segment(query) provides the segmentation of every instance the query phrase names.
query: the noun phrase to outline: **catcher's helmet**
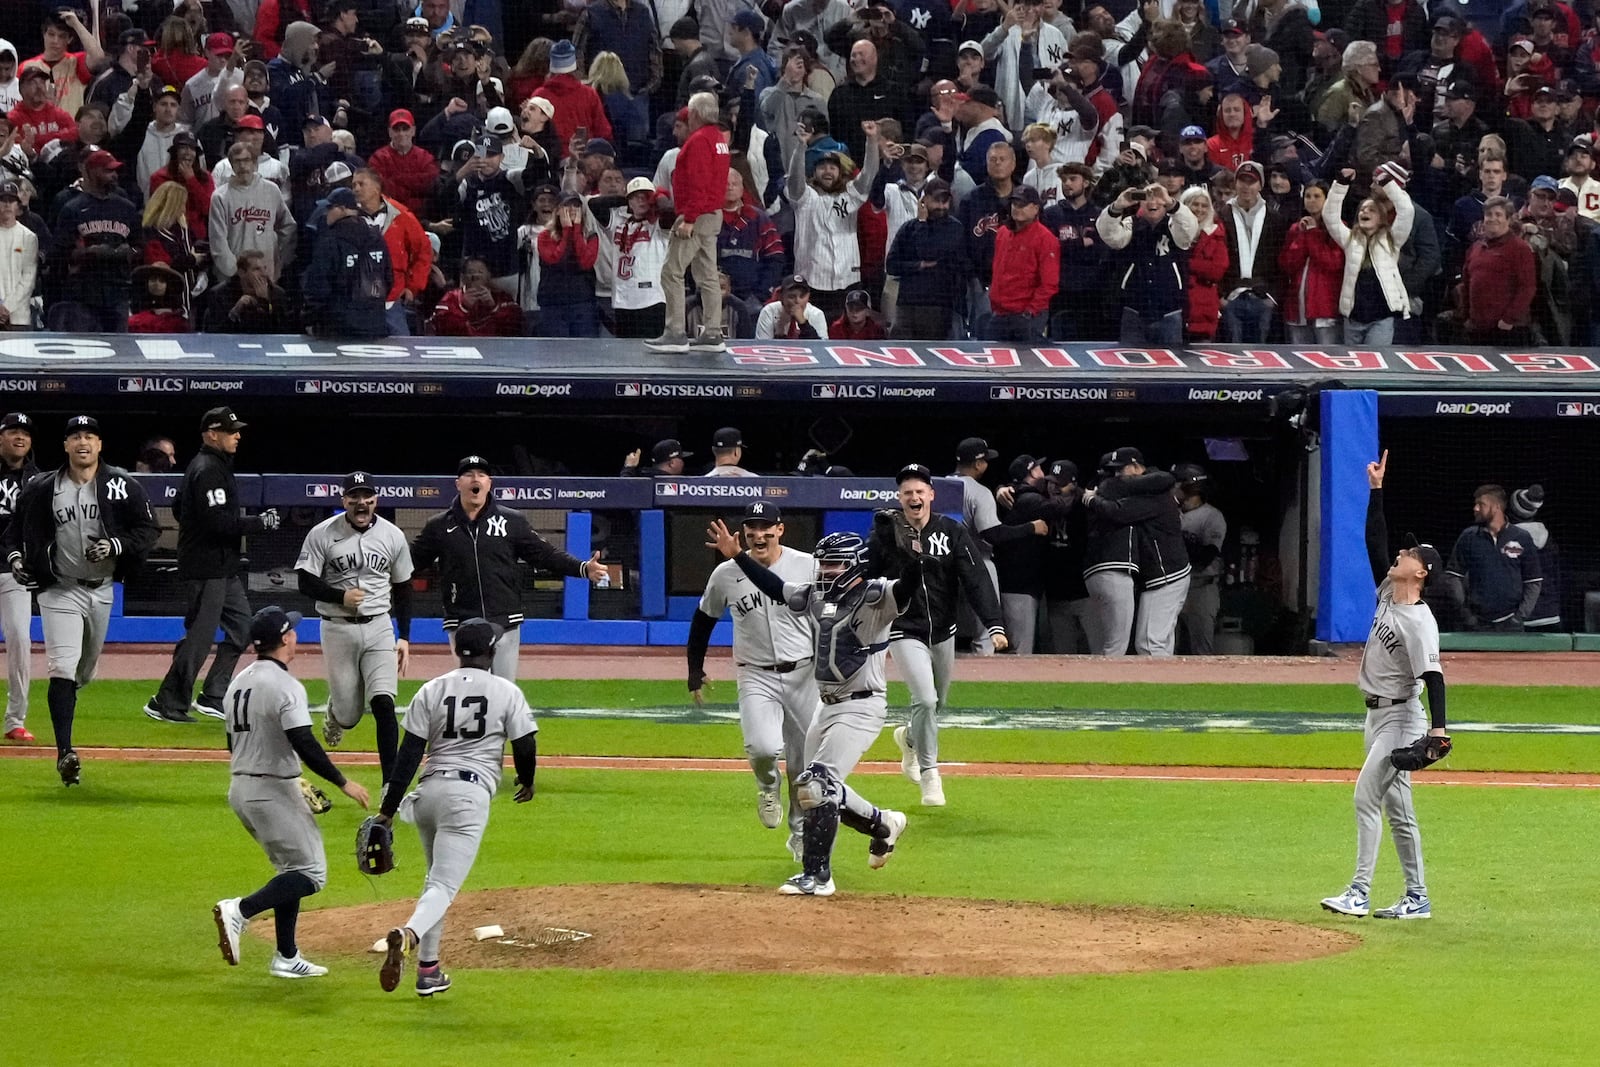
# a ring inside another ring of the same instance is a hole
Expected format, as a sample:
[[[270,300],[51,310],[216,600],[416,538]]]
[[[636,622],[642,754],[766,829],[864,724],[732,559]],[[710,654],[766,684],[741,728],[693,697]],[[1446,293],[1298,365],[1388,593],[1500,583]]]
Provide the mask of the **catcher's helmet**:
[[[866,575],[866,543],[860,535],[850,532],[840,532],[825,536],[817,544],[813,554],[817,564],[816,586],[825,598],[841,595]]]

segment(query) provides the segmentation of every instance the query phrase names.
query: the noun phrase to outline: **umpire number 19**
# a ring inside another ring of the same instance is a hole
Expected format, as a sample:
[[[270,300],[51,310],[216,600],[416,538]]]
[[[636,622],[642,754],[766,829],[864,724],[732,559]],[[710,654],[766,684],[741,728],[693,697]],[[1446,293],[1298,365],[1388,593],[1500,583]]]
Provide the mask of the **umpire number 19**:
[[[235,733],[249,732],[251,728],[248,716],[248,707],[252,690],[247,689],[237,690],[233,693],[231,730]]]
[[[466,717],[473,725],[467,728],[458,728],[457,719],[457,699],[454,695],[445,697],[444,702],[447,718],[443,738],[448,739],[478,740],[486,735],[487,699],[480,695],[469,695],[460,700],[461,709]]]

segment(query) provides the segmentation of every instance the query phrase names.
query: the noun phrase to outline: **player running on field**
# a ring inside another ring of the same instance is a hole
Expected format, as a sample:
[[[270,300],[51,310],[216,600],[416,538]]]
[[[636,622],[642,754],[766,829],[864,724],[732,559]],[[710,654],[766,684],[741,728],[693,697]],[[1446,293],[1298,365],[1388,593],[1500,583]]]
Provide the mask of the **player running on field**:
[[[409,655],[409,641],[396,639],[391,620],[391,606],[402,633],[410,633],[412,559],[404,534],[392,523],[377,515],[377,493],[370,474],[359,470],[343,479],[343,513],[324,520],[307,533],[296,566],[300,592],[314,600],[322,620],[321,644],[329,685],[329,700],[323,734],[330,748],[339,745],[345,730],[354,727],[370,702],[383,781],[388,782],[400,736],[395,707],[398,675],[405,673]]]
[[[757,810],[762,825],[775,829],[783,819],[777,758],[782,754],[790,777],[789,848],[799,862],[804,818],[795,796],[796,778],[804,764],[806,733],[814,718],[818,701],[817,685],[812,666],[817,627],[809,615],[797,614],[764,593],[731,560],[722,562],[713,572],[691,624],[688,645],[688,686],[695,703],[703,704],[704,660],[712,631],[725,609],[733,609],[733,656],[738,668],[738,699],[745,750],[758,783]],[[804,585],[813,579],[816,565],[812,555],[781,545],[784,528],[780,508],[767,501],[755,501],[746,506],[742,523],[743,538],[753,559],[785,581]]]
[[[297,649],[296,628],[302,615],[273,606],[262,609],[250,619],[248,636],[259,658],[234,677],[223,699],[232,778],[228,795],[230,806],[279,873],[250,896],[220,900],[213,909],[223,959],[231,965],[239,964],[242,934],[252,918],[271,909],[274,913],[277,946],[268,970],[273,977],[295,979],[325,976],[327,968],[307,961],[298,951],[296,933],[300,902],[326,885],[327,869],[322,837],[298,785],[302,762],[366,809],[370,798],[364,787],[343,777],[314,738],[305,686],[288,671]]]
[[[831,855],[840,822],[869,837],[868,864],[874,870],[886,864],[907,824],[904,813],[877,808],[844,782],[883,728],[886,714],[885,667],[890,627],[909,602],[921,572],[921,545],[913,541],[910,551],[872,561],[874,566],[899,576],[870,578],[864,540],[855,533],[833,533],[819,541],[814,554],[817,564],[814,581],[786,582],[745,553],[723,523],[715,520],[707,530],[708,544],[730,558],[763,593],[812,618],[817,628],[813,668],[822,702],[806,738],[806,768],[795,780],[795,796],[803,812],[803,870],[779,886],[782,894],[828,896],[836,891],[831,875]]]
[[[1362,657],[1358,681],[1368,709],[1364,730],[1366,757],[1357,779],[1354,793],[1357,834],[1356,871],[1349,888],[1320,902],[1327,910],[1358,917],[1369,915],[1369,894],[1382,832],[1382,819],[1386,816],[1406,883],[1406,893],[1395,905],[1372,912],[1374,918],[1425,919],[1432,914],[1426,887],[1421,839],[1413,806],[1410,772],[1397,769],[1391,759],[1392,750],[1407,745],[1423,733],[1446,739],[1446,688],[1441,666],[1437,621],[1421,596],[1428,577],[1442,571],[1442,559],[1432,545],[1413,545],[1390,557],[1381,491],[1389,454],[1385,451],[1380,462],[1367,464],[1370,491],[1365,539],[1375,581],[1379,581],[1377,609]],[[1426,687],[1431,725],[1424,717],[1419,693]]]
[[[380,971],[380,987],[387,992],[397,988],[406,956],[415,950],[418,960],[416,991],[424,997],[449,990],[451,978],[440,969],[440,945],[445,915],[474,863],[500,780],[506,742],[510,740],[517,777],[514,802],[525,803],[534,795],[537,726],[523,692],[514,683],[491,673],[500,628],[479,617],[463,621],[455,632],[455,651],[461,666],[424,684],[409,704],[394,774],[381,803],[378,819],[389,825],[405,799],[420,836],[427,867],[423,890],[407,923],[388,932],[386,955]],[[416,792],[409,798],[405,794],[426,753],[427,763]]]

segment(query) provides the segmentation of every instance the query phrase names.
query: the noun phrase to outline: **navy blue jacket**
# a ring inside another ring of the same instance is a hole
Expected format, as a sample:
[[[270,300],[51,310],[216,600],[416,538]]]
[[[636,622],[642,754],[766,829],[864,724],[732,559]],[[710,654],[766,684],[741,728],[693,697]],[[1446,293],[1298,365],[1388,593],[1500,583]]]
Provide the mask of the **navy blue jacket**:
[[[902,306],[933,306],[958,307],[965,295],[966,280],[973,272],[965,231],[961,222],[947,216],[940,220],[910,220],[900,228],[888,253],[886,272],[900,279],[898,303]],[[932,262],[934,266],[925,268],[919,265],[923,262]]]
[[[1061,199],[1045,209],[1041,218],[1042,224],[1056,236],[1061,245],[1059,290],[1061,294],[1098,294],[1105,289],[1105,264],[1109,253],[1094,223],[1100,209],[1091,200],[1086,200],[1082,207],[1073,207]]]
[[[387,293],[360,296],[352,292],[350,280],[362,257],[375,257],[381,261],[385,276],[393,277],[387,244],[382,235],[358,216],[347,216],[320,233],[304,283],[304,296],[309,321],[321,336],[368,338],[386,337],[389,333],[385,317]]]
[[[968,253],[980,282],[987,288],[991,280],[996,236],[1000,227],[1009,221],[1009,207],[1001,198],[991,182],[985,181],[963,200],[958,213],[965,231]]]

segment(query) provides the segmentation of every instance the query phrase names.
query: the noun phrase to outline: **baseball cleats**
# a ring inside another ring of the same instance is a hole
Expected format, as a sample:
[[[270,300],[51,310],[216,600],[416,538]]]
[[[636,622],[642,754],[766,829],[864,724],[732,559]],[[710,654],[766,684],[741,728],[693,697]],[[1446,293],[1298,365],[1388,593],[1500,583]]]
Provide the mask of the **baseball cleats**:
[[[645,347],[648,351],[662,353],[683,353],[688,351],[690,346],[690,340],[685,332],[667,332],[656,338],[646,341]]]
[[[688,347],[689,351],[708,353],[718,353],[726,351],[726,345],[721,331],[703,327],[689,343]]]
[[[69,750],[58,759],[56,767],[63,785],[69,787],[80,784],[81,763],[78,755],[75,750]]]
[[[435,966],[431,973],[424,973],[419,970],[416,982],[416,993],[422,997],[429,997],[449,990],[451,983],[450,976]]]
[[[398,986],[404,966],[405,957],[415,947],[416,939],[408,928],[392,928],[387,935],[385,958],[380,970],[380,987],[386,992],[391,992]]]
[[[225,720],[225,713],[220,701],[213,702],[203,695],[194,700],[190,710],[196,714],[219,720]]]
[[[804,853],[803,834],[799,832],[791,832],[787,841],[787,848],[796,864],[803,864]]]
[[[1320,906],[1326,910],[1355,917],[1366,917],[1370,911],[1369,896],[1352,885],[1339,895],[1323,899]]]
[[[926,806],[942,806],[946,804],[940,773],[936,768],[921,770],[921,805]]]
[[[921,772],[914,749],[910,746],[907,735],[908,727],[903,725],[895,728],[892,733],[892,737],[901,754],[901,767],[903,775],[911,782],[916,783],[921,782]]]
[[[783,815],[781,803],[776,789],[770,790],[763,789],[758,791],[757,807],[758,811],[758,816],[763,826],[770,829],[778,827],[782,821]]]
[[[173,723],[193,723],[197,721],[185,711],[172,712],[158,706],[156,698],[152,697],[142,709],[145,715],[155,721]]]
[[[240,898],[230,898],[218,902],[212,910],[219,937],[219,948],[225,961],[232,966],[237,966],[240,959],[240,939],[249,922],[242,914],[240,907]]]
[[[330,711],[325,715],[323,729],[323,736],[327,747],[332,748],[338,747],[344,736],[344,729],[336,720]]]
[[[36,739],[34,735],[24,727],[18,727],[6,732],[4,736],[6,741],[22,744],[33,743]]]
[[[1391,907],[1378,909],[1372,912],[1372,917],[1376,919],[1427,919],[1431,917],[1431,902],[1426,895],[1409,892]]]
[[[869,843],[869,868],[878,869],[886,865],[907,825],[907,817],[901,812],[886,809],[880,815],[889,829],[889,835],[883,839],[872,839]]]
[[[803,873],[791,877],[778,888],[781,895],[802,895],[826,897],[834,894],[836,888],[831,878],[819,879],[812,875]]]
[[[328,968],[313,963],[307,960],[299,952],[291,959],[286,959],[275,951],[268,972],[275,977],[287,979],[296,979],[320,977],[328,974]]]

